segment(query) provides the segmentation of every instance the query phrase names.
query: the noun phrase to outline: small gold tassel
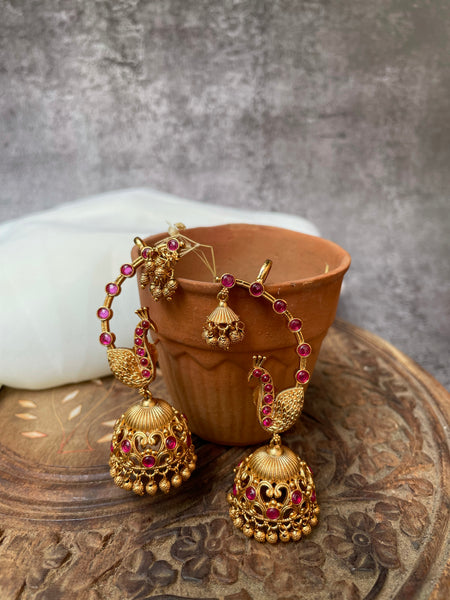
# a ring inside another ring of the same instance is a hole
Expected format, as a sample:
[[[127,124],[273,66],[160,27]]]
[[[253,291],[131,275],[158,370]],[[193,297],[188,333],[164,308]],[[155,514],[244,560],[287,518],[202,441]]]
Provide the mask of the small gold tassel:
[[[229,350],[232,343],[240,342],[244,336],[244,324],[239,320],[239,316],[227,305],[228,295],[228,290],[223,288],[217,296],[219,304],[209,315],[203,328],[202,336],[206,343],[212,347],[216,346],[225,350]]]

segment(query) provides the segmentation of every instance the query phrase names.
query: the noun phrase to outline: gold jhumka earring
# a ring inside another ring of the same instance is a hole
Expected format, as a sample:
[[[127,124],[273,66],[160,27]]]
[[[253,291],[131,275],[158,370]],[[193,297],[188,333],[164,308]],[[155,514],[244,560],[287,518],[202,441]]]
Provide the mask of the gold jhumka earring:
[[[235,526],[242,530],[247,537],[254,537],[258,542],[297,541],[311,532],[311,527],[317,524],[319,511],[312,472],[307,463],[281,442],[280,434],[290,428],[300,416],[304,400],[304,387],[311,377],[306,368],[307,357],[311,354],[311,346],[305,342],[301,331],[302,322],[288,311],[286,301],[265,291],[264,284],[273,262],[266,260],[257,279],[252,283],[235,278],[235,285],[247,289],[252,297],[262,297],[270,303],[275,313],[282,315],[286,319],[288,328],[296,338],[296,352],[299,358],[299,367],[295,374],[295,385],[276,394],[271,374],[264,366],[266,358],[262,356],[253,356],[253,366],[249,374],[249,381],[254,378],[258,383],[254,397],[260,426],[273,435],[268,444],[259,448],[243,460],[235,470],[235,477],[232,490],[227,496],[230,507],[230,515]]]
[[[176,258],[169,260],[167,281],[174,281],[173,267],[179,258],[178,250],[181,246],[185,253],[200,246],[173,232],[170,236],[153,247],[146,246],[139,238],[134,239],[140,250],[140,256],[131,263],[122,265],[118,278],[106,285],[106,297],[103,305],[96,311],[101,323],[100,343],[107,348],[108,361],[112,372],[124,384],[137,389],[142,397],[140,402],[130,407],[115,424],[110,451],[110,472],[116,485],[141,495],[145,493],[154,495],[158,489],[166,493],[189,478],[196,465],[196,457],[186,417],[162,399],[153,398],[148,386],[156,378],[157,347],[147,338],[150,331],[156,332],[156,324],[151,320],[147,306],[135,311],[140,319],[134,331],[134,345],[132,349],[114,347],[115,337],[109,326],[113,313],[111,306],[114,298],[121,293],[121,287],[125,280],[133,277],[140,266],[155,273],[154,285],[163,286],[163,278],[153,267],[152,261],[171,252],[177,253]],[[163,295],[169,300],[173,294],[166,294],[163,287]],[[171,290],[177,289],[172,285]]]

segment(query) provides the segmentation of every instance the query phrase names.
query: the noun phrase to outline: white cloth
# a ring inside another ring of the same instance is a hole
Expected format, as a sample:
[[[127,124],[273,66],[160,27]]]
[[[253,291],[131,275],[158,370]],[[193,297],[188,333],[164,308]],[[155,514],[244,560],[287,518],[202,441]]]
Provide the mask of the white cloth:
[[[134,236],[144,237],[166,231],[170,223],[183,222],[190,227],[238,222],[274,225],[316,235],[318,231],[311,223],[299,217],[271,212],[248,211],[184,200],[155,190],[138,188],[97,195],[43,212],[0,224],[0,384],[29,389],[40,389],[102,376],[109,373],[105,350],[99,343],[100,323],[96,316],[96,309],[102,305],[105,296],[104,285],[117,277],[120,265],[129,260]],[[115,302],[113,328],[121,345],[133,345],[127,319],[139,303],[137,286],[134,278]]]

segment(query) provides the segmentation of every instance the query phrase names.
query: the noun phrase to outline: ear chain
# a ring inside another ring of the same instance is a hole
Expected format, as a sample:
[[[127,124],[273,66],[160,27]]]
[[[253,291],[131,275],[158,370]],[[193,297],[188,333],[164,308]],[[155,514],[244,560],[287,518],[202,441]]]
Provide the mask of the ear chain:
[[[227,273],[216,279],[222,286],[217,296],[219,304],[208,317],[201,335],[209,346],[224,350],[243,339],[245,326],[228,304],[230,290],[236,286],[246,289],[253,298],[262,298],[270,303],[274,312],[285,317],[288,329],[295,335],[299,367],[296,371],[294,386],[276,394],[272,377],[264,365],[267,357],[255,355],[248,380],[257,380],[255,399],[258,420],[262,428],[273,434],[270,443],[253,452],[238,465],[232,490],[227,497],[233,522],[248,538],[253,536],[259,542],[297,541],[317,524],[318,507],[312,473],[304,461],[281,442],[280,433],[290,428],[300,415],[304,400],[304,386],[309,382],[310,374],[305,366],[312,347],[303,338],[301,320],[289,313],[286,301],[267,292],[264,286],[273,262],[266,260],[254,282],[248,282]],[[111,444],[110,470],[116,484],[142,495],[146,492],[152,495],[159,489],[166,493],[189,478],[195,466],[196,458],[186,418],[163,400],[153,398],[147,386],[155,379],[157,355],[155,345],[148,340],[148,332],[157,330],[146,306],[135,311],[140,319],[136,328],[133,349],[114,347],[115,335],[110,331],[109,322],[113,315],[111,305],[125,279],[133,277],[138,267],[143,266],[140,282],[141,287],[148,286],[154,299],[172,300],[178,286],[174,273],[176,263],[186,252],[195,251],[211,270],[215,272],[214,255],[212,249],[213,267],[209,265],[201,246],[181,233],[185,226],[179,225],[169,230],[169,237],[148,248],[140,238],[135,239],[141,255],[131,263],[122,265],[119,277],[106,285],[107,297],[96,313],[101,321],[100,343],[106,347],[111,370],[120,381],[139,390],[143,400],[129,408],[116,423]]]

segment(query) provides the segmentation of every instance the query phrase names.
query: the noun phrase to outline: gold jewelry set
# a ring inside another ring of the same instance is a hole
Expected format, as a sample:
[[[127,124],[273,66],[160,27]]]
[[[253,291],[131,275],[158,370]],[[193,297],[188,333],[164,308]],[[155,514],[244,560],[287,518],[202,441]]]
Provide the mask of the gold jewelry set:
[[[271,441],[248,456],[236,467],[233,487],[226,497],[230,505],[229,512],[234,524],[248,537],[254,537],[258,542],[297,541],[311,532],[311,527],[317,524],[319,509],[311,470],[301,458],[281,442],[280,434],[290,428],[300,415],[304,400],[304,389],[311,377],[305,365],[312,349],[302,336],[302,322],[288,311],[287,303],[266,291],[264,286],[273,262],[267,259],[255,280],[251,283],[228,273],[214,279],[222,286],[217,295],[218,305],[207,318],[201,334],[208,347],[226,350],[243,339],[245,327],[235,312],[227,305],[232,287],[245,288],[253,298],[261,298],[270,304],[275,313],[285,318],[288,329],[296,339],[295,351],[299,361],[293,386],[276,394],[272,378],[265,366],[266,356],[254,356],[248,379],[257,382],[254,397],[259,423],[264,430],[272,434]],[[115,335],[110,329],[113,299],[121,293],[122,284],[139,272],[141,288],[148,287],[154,299],[172,300],[176,294],[175,266],[182,256],[193,251],[215,272],[214,256],[212,251],[213,267],[209,265],[202,246],[183,235],[184,225],[178,224],[169,229],[169,235],[150,248],[139,237],[134,240],[139,249],[139,255],[132,263],[121,265],[119,277],[106,285],[106,297],[103,305],[96,311],[101,323],[100,343],[106,348],[109,365],[115,377],[125,384],[138,390],[142,398],[125,412],[115,424],[111,443],[109,465],[115,484],[140,495],[157,493],[158,489],[165,493],[179,486],[190,477],[196,465],[196,456],[187,418],[164,400],[152,396],[149,386],[156,376],[157,350],[147,335],[158,328],[150,316],[148,306],[136,310],[139,320],[134,331],[134,345],[132,349],[115,347]]]

